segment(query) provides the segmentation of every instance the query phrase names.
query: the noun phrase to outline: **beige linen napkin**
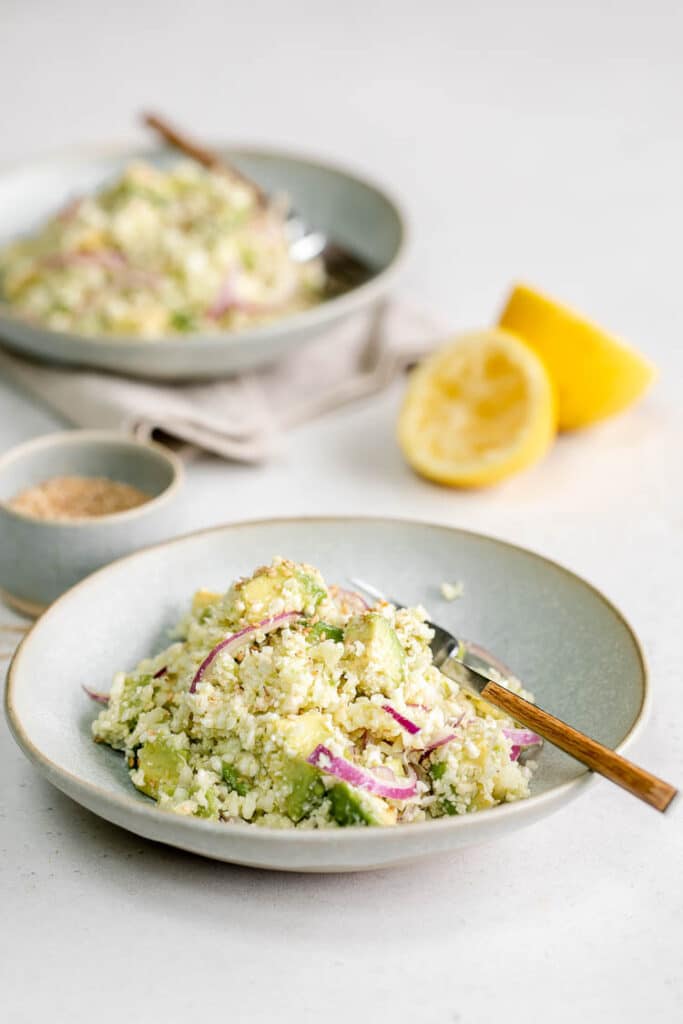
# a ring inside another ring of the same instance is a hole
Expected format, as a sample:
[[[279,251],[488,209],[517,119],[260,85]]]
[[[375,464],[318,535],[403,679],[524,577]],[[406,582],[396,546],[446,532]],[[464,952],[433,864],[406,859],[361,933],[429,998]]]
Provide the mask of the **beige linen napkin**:
[[[273,366],[232,378],[197,384],[154,383],[81,370],[58,368],[32,362],[0,348],[0,371],[76,426],[120,430],[147,439],[156,431],[228,459],[246,462],[262,462],[278,451],[285,431],[343,405],[383,390],[397,375],[435,346],[444,329],[432,318],[417,310],[390,303],[350,318]]]

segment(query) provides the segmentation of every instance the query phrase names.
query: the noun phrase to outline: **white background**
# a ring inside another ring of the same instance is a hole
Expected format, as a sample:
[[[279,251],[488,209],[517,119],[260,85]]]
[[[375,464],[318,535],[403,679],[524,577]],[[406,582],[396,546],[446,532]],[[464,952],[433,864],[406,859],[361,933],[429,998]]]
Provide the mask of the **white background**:
[[[512,280],[525,277],[628,337],[660,365],[660,383],[636,410],[585,434],[562,438],[544,464],[492,491],[460,495],[415,479],[403,464],[392,438],[400,389],[296,432],[282,458],[266,468],[239,468],[206,458],[191,465],[180,530],[249,516],[358,511],[414,517],[478,529],[536,548],[589,578],[621,606],[642,637],[651,667],[655,711],[632,756],[675,782],[682,782],[681,666],[683,490],[681,475],[683,352],[681,307],[683,22],[679,3],[627,3],[326,2],[98,3],[4,0],[0,5],[1,159],[11,160],[69,144],[135,137],[135,111],[153,105],[204,137],[285,144],[343,160],[387,182],[408,203],[416,236],[403,291],[449,318],[455,329],[491,322]],[[224,1020],[240,1022],[377,1020],[445,1024],[506,1021],[674,1022],[681,1007],[682,801],[664,818],[603,782],[559,815],[503,841],[403,870],[345,877],[277,876],[207,862],[139,840],[82,811],[40,779],[15,748],[3,723],[0,727],[0,861],[2,1016],[10,1023]],[[0,448],[55,428],[55,419],[0,382]]]

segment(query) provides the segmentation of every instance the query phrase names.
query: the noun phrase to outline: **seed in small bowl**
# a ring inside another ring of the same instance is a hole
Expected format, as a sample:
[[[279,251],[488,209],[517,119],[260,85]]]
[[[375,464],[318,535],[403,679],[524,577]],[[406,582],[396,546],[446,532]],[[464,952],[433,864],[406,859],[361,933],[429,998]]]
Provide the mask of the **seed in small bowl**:
[[[56,476],[23,490],[7,502],[11,508],[26,515],[43,520],[67,520],[108,515],[137,507],[150,500],[151,495],[129,484],[104,477]]]

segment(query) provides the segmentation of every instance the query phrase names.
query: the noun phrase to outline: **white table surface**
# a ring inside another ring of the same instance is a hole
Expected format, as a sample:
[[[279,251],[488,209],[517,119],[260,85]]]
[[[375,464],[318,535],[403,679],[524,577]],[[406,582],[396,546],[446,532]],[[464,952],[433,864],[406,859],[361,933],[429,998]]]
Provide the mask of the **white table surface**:
[[[155,105],[207,137],[276,142],[337,156],[383,179],[407,198],[416,234],[404,288],[461,327],[490,323],[512,280],[527,277],[629,338],[661,366],[660,384],[636,410],[585,434],[562,438],[542,466],[494,490],[467,495],[438,489],[414,477],[402,462],[392,436],[400,390],[297,431],[282,458],[265,468],[239,468],[204,457],[190,467],[182,530],[232,519],[282,514],[353,512],[407,516],[477,529],[533,547],[588,577],[620,605],[641,635],[651,666],[654,706],[650,723],[630,754],[667,778],[682,782],[681,657],[683,521],[682,445],[683,317],[680,298],[683,177],[681,7],[672,3],[566,4],[407,2],[282,3],[114,4],[4,0],[0,83],[5,100],[0,159],[12,159],[68,144],[132,136],[132,115],[143,104]],[[7,1023],[219,1020],[244,1022],[381,1020],[473,1024],[497,1020],[674,1022],[683,1000],[681,949],[683,800],[664,818],[603,782],[561,813],[509,839],[411,868],[356,876],[314,877],[268,874],[212,863],[148,843],[100,821],[52,789],[23,759],[3,723],[0,727],[0,992]],[[0,449],[59,426],[52,416],[0,381]]]

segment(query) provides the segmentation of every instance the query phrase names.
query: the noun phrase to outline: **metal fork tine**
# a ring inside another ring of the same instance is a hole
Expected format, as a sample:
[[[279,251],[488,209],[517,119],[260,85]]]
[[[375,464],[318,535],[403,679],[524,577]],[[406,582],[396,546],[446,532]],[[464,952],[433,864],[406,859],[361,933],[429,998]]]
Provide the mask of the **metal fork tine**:
[[[349,581],[353,584],[356,589],[375,600],[379,600],[388,601],[397,608],[401,608],[406,607],[399,602],[388,597],[382,592],[368,583],[357,578],[349,577]]]

